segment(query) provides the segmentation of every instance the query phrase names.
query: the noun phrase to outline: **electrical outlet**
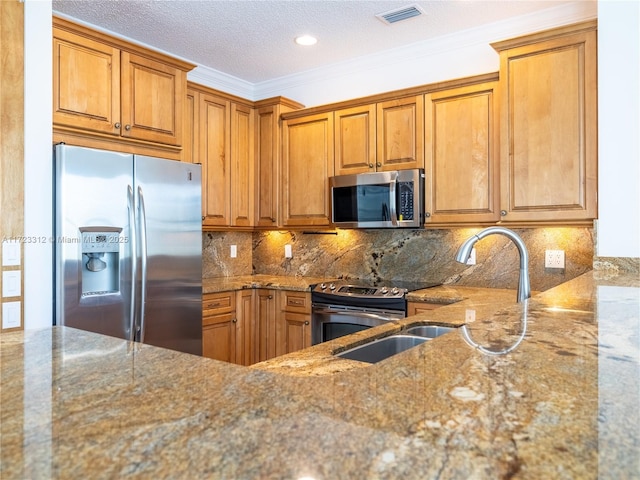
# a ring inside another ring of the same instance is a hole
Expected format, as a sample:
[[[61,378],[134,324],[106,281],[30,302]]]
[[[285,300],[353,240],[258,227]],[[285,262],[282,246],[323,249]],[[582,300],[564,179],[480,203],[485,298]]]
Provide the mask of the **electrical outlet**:
[[[549,268],[564,269],[565,267],[565,252],[562,250],[545,250],[545,268]]]

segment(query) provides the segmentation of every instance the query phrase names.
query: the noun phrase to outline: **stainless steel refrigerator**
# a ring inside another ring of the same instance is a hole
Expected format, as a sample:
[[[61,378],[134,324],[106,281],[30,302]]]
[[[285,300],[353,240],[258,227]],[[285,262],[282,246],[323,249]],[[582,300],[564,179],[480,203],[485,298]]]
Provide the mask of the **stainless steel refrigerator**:
[[[201,301],[202,293],[201,166],[170,160],[58,144],[55,148],[55,323],[185,352],[202,355]]]

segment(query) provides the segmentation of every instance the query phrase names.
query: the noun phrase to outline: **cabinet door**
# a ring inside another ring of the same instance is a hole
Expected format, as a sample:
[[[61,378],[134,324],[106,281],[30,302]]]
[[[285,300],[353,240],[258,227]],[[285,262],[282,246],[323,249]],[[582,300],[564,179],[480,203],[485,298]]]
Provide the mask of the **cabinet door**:
[[[278,342],[282,350],[282,354],[291,353],[311,346],[311,316],[306,314],[287,312],[282,312],[282,322],[281,333],[282,337]]]
[[[257,170],[256,180],[257,184],[256,213],[255,220],[256,226],[265,227],[278,226],[278,196],[280,180],[279,175],[279,148],[280,144],[279,111],[278,106],[273,105],[258,109],[256,114]]]
[[[333,112],[285,120],[283,130],[283,168],[282,175],[283,195],[283,226],[322,226],[330,224],[330,204],[328,179],[334,172],[333,139]]]
[[[182,161],[192,163],[200,163],[199,152],[199,93],[191,89],[187,89],[185,108],[185,115],[183,127],[183,140]]]
[[[223,361],[235,363],[237,354],[237,337],[236,297],[235,292],[220,292],[222,293],[208,294],[203,295],[203,356]]]
[[[499,176],[497,104],[496,100],[497,82],[489,82],[425,95],[425,209],[426,223],[487,222],[495,222],[499,220],[498,200],[499,196]]]
[[[253,226],[254,190],[254,175],[255,167],[254,163],[253,118],[253,109],[249,107],[231,103],[231,130],[230,134],[231,142],[231,192],[232,196],[231,209],[231,226]]]
[[[501,207],[504,221],[555,221],[590,220],[597,216],[596,194],[597,180],[597,96],[596,34],[594,24],[593,29],[533,43],[500,51],[501,112]]]
[[[205,216],[204,225],[221,226],[230,226],[231,177],[230,172],[230,139],[229,116],[230,102],[223,98],[207,94],[200,94],[200,158],[202,163],[203,197]]]
[[[249,289],[245,289],[236,292],[236,314],[237,318],[236,333],[236,363],[247,366],[253,363],[254,359],[255,344],[254,339],[255,318],[254,313],[254,299],[253,290]]]
[[[254,315],[255,319],[254,344],[254,361],[258,362],[267,360],[276,356],[276,291],[265,289],[259,289],[255,291],[255,308]]]
[[[424,102],[423,95],[413,97],[409,97],[378,103],[376,119],[377,127],[377,161],[381,164],[377,169],[385,171],[399,169],[424,168],[424,128],[423,124],[424,112]]]
[[[121,94],[122,124],[121,135],[129,138],[173,145],[180,145],[182,140],[183,110],[183,104],[185,96],[186,73],[180,69],[131,53],[123,51],[121,57]]]
[[[236,329],[237,321],[235,316],[235,312],[227,313],[203,317],[203,329],[202,333],[203,345],[203,356],[231,363],[236,363]]]
[[[335,131],[335,175],[363,173],[376,170],[376,124],[375,120],[376,108],[374,104],[334,111]]]
[[[121,122],[120,105],[120,50],[66,31],[53,28],[53,124],[77,128],[109,135],[120,136],[120,129],[115,125]]]

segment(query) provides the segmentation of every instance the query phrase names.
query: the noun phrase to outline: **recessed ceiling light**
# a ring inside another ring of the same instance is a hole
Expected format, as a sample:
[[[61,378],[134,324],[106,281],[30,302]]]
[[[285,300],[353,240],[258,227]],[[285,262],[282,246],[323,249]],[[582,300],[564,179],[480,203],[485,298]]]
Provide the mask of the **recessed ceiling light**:
[[[295,38],[295,42],[300,45],[305,46],[309,46],[313,45],[317,43],[317,38],[314,37],[310,35],[303,35]]]

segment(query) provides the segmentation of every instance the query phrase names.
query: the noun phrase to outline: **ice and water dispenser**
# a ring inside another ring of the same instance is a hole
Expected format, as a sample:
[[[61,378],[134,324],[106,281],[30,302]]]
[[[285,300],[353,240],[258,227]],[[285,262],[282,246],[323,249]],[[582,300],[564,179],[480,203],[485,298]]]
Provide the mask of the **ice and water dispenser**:
[[[119,279],[121,238],[120,234],[123,229],[110,227],[87,227],[80,229],[82,237],[82,251],[81,274],[82,295],[98,295],[117,292],[120,290]]]

